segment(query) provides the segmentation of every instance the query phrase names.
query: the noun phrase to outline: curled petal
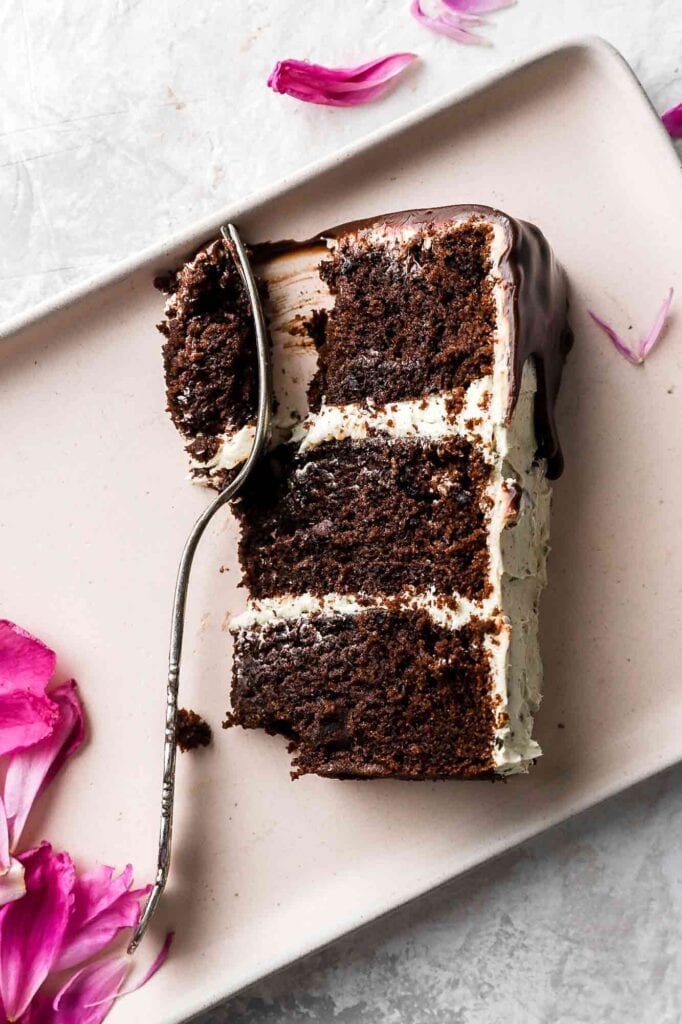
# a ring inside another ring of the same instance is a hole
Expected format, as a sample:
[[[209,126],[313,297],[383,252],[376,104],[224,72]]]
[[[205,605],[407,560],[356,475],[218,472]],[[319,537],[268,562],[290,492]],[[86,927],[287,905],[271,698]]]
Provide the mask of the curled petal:
[[[494,12],[514,5],[517,0],[442,0],[443,4],[452,11],[464,14],[470,14],[475,15]]]
[[[674,292],[673,288],[671,287],[666,298],[657,314],[655,321],[646,336],[641,340],[639,348],[639,358],[642,363],[659,340],[671,308]]]
[[[613,327],[592,311],[588,310],[590,316],[609,338],[614,346],[621,355],[633,364],[638,365],[642,364],[655,346],[660,338],[671,308],[674,292],[670,287],[668,294],[661,307],[652,326],[645,336],[640,340],[636,352],[620,337]]]
[[[140,915],[140,899],[148,893],[151,887],[135,890],[130,888],[132,881],[132,866],[128,865],[118,877],[114,879],[114,869],[106,866],[77,878],[74,888],[74,905],[55,970],[62,970],[74,967],[102,951],[122,929],[136,926]]]
[[[489,45],[489,41],[483,37],[471,31],[471,26],[482,24],[481,20],[471,15],[457,13],[444,10],[442,14],[430,15],[423,10],[420,0],[412,0],[410,11],[413,17],[425,27],[433,31],[447,36],[461,43],[480,45]]]
[[[40,696],[28,690],[18,690],[11,692],[0,692],[0,756],[16,753],[27,749],[49,736],[52,732],[58,716],[58,709],[50,699],[45,696]]]
[[[129,970],[129,961],[124,958],[117,957],[100,961],[87,965],[71,977],[55,996],[52,1006],[53,1014],[46,1019],[51,1024],[100,1024],[108,1014]]]
[[[84,721],[82,707],[76,693],[76,685],[73,680],[54,689],[49,695],[57,710],[58,717],[51,734],[40,742],[11,758],[7,771],[4,795],[6,813],[9,825],[10,848],[15,850],[33,802],[49,783],[64,763],[80,746],[84,737]]]
[[[56,659],[55,653],[39,640],[15,624],[7,620],[0,620],[0,694],[17,690],[28,691],[38,696],[43,695],[54,670]]]
[[[70,913],[75,875],[73,863],[66,853],[53,854],[50,844],[44,843],[37,848],[19,857],[25,869],[26,894],[20,899],[6,905],[0,912],[0,995],[6,1016],[12,1021],[21,1016],[52,969],[58,956]]]
[[[73,915],[82,925],[88,923],[110,908],[120,897],[129,891],[132,883],[133,873],[132,865],[128,864],[118,877],[114,877],[114,867],[103,865],[89,872],[83,873],[76,881],[74,892],[74,906]]]
[[[670,136],[674,139],[682,138],[682,103],[666,111],[662,116],[662,121]]]
[[[0,875],[6,873],[9,867],[10,858],[9,845],[9,828],[4,803],[0,796]]]
[[[7,868],[0,876],[0,908],[21,898],[26,894],[25,875],[25,870],[23,864],[16,858],[10,856]]]
[[[141,978],[132,986],[120,995],[128,995],[136,991],[145,985],[157,972],[163,965],[168,957],[175,933],[171,931],[166,934],[163,944],[154,959]]]
[[[20,861],[10,856],[9,849],[9,835],[8,824],[2,799],[0,797],[0,907],[21,897],[25,894],[24,868]]]
[[[120,956],[91,964],[77,972],[71,980],[56,994],[52,1005],[57,1014],[53,1024],[98,1024],[109,1012],[115,999],[135,992],[149,981],[166,962],[175,933],[169,931],[161,948],[141,978],[123,992],[120,990],[130,965],[130,959],[126,956]],[[93,1011],[99,1011],[105,1008],[101,1017],[89,1014]],[[68,1007],[72,1016],[59,1017]]]
[[[368,102],[382,95],[400,73],[417,58],[413,53],[397,53],[356,67],[332,68],[297,60],[278,61],[268,79],[267,85],[276,92],[287,94],[302,101],[325,105],[340,106],[354,106]]]
[[[55,667],[55,654],[38,639],[8,620],[0,620],[0,756],[23,750],[42,740],[52,732],[57,716],[57,709],[44,692]]]
[[[604,320],[591,310],[587,310],[593,321],[601,328],[621,355],[633,364],[638,364],[640,361],[614,329]]]

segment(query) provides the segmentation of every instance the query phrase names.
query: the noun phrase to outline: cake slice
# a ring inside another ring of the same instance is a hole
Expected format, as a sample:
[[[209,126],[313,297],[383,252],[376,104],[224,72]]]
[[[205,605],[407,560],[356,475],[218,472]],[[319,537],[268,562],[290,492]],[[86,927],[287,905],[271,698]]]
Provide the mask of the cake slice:
[[[566,280],[539,230],[486,207],[461,206],[401,213],[335,228],[306,243],[264,247],[253,254],[263,279],[274,354],[277,408],[274,444],[233,505],[241,530],[239,557],[249,597],[247,610],[233,621],[234,649],[229,723],[285,735],[291,742],[294,775],[309,773],[342,778],[401,778],[486,777],[524,771],[541,752],[531,733],[542,677],[537,631],[549,535],[550,479],[563,468],[554,422],[554,405],[569,341]],[[254,428],[253,340],[239,281],[235,280],[221,242],[215,242],[179,272],[168,307],[165,353],[170,412],[188,440],[195,475],[218,487],[247,454]],[[200,272],[223,291],[201,302]],[[251,373],[236,381],[236,366],[251,363]],[[212,341],[222,335],[227,353]]]

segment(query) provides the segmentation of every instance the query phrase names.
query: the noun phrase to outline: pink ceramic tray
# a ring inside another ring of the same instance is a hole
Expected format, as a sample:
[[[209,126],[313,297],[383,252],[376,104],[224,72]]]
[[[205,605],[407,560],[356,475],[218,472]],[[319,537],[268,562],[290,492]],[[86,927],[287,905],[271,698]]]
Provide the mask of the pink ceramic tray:
[[[114,1009],[110,1020],[151,1024],[177,1022],[301,955],[682,757],[682,698],[679,694],[682,552],[678,537],[682,494],[682,350],[679,313],[644,370],[626,364],[586,318],[588,305],[621,325],[647,326],[670,284],[682,295],[682,180],[676,156],[631,72],[606,44],[593,40],[567,46],[412,116],[256,199],[222,212],[164,247],[134,259],[113,275],[9,325],[0,349],[1,610],[58,648],[61,674],[79,679],[89,713],[91,740],[34,820],[34,838],[48,836],[83,859],[135,864],[139,879],[151,878],[155,856],[169,613],[177,559],[189,527],[208,496],[188,483],[182,447],[165,414],[158,321],[163,301],[150,282],[229,217],[249,240],[308,235],[324,225],[395,209],[470,201],[492,204],[541,225],[572,277],[575,342],[558,415],[568,467],[555,492],[551,584],[542,606],[546,694],[537,733],[546,752],[533,774],[503,784],[341,783],[312,778],[290,783],[284,742],[259,734],[220,730],[230,669],[226,615],[240,605],[230,514],[220,515],[201,545],[191,590],[182,702],[205,713],[217,730],[213,748],[180,759],[175,856],[170,890],[154,928],[178,931],[172,958],[149,986]]]

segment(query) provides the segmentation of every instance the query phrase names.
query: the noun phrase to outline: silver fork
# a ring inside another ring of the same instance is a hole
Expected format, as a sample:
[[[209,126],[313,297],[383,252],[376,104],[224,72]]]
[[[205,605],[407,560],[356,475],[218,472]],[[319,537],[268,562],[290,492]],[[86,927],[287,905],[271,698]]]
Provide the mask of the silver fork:
[[[163,774],[156,878],[135,931],[127,951],[133,953],[144,936],[166,886],[170,867],[177,750],[176,742],[179,678],[189,577],[195,552],[206,527],[217,510],[238,493],[261,456],[270,435],[272,399],[272,373],[267,329],[255,279],[247,254],[236,227],[230,223],[220,229],[228,251],[236,253],[238,267],[249,298],[255,327],[258,369],[258,406],[255,436],[249,456],[237,475],[218,495],[197,520],[187,540],[181,556],[176,582],[172,614],[167,688],[166,720],[163,757]]]

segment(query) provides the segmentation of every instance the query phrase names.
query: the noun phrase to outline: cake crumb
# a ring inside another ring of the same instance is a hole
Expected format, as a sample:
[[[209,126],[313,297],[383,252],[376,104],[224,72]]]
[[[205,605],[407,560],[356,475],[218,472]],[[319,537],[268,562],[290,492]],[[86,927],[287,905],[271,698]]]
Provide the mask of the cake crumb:
[[[207,747],[212,741],[212,731],[210,725],[199,715],[191,709],[180,708],[178,712],[177,719],[176,740],[179,748],[183,753],[201,746]]]
[[[174,290],[176,282],[176,273],[173,271],[166,271],[154,277],[153,282],[154,288],[163,293],[168,295]]]

